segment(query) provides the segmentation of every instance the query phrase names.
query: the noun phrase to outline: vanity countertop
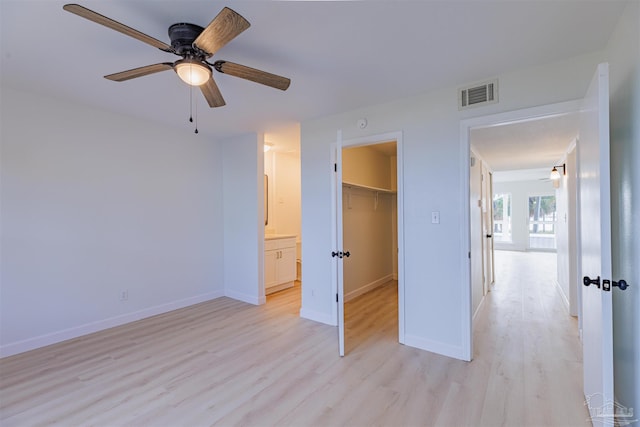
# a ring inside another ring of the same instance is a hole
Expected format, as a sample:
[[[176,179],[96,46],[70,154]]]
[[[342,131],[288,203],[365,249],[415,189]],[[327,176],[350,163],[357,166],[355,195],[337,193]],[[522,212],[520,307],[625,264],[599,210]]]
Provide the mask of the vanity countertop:
[[[296,235],[282,234],[265,234],[265,240],[285,239],[286,238],[296,238]]]

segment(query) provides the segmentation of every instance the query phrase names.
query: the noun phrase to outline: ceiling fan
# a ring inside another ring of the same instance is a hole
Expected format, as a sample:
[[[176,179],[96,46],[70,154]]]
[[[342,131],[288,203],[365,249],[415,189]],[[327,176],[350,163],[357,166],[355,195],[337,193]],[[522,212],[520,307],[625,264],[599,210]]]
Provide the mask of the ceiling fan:
[[[65,4],[62,9],[127,35],[166,52],[172,53],[183,58],[173,62],[165,62],[132,69],[104,76],[107,79],[119,82],[168,70],[174,70],[183,81],[193,86],[199,86],[210,107],[218,107],[226,104],[219,89],[212,76],[212,68],[219,72],[248,80],[285,91],[290,86],[290,79],[246,66],[222,60],[211,63],[206,60],[212,56],[221,48],[249,27],[250,23],[238,13],[226,7],[205,28],[189,23],[177,23],[170,26],[168,32],[171,44],[170,45],[82,6],[77,4]]]

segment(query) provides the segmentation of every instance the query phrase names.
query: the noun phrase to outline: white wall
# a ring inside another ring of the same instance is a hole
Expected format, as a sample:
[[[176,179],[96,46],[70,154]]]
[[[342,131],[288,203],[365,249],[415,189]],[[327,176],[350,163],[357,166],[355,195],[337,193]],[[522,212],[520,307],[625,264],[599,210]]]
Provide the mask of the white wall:
[[[460,112],[457,107],[457,85],[413,97],[302,123],[301,153],[302,169],[302,188],[303,278],[304,282],[301,315],[328,323],[336,323],[331,314],[335,298],[331,291],[331,217],[331,143],[335,141],[337,129],[342,129],[344,139],[351,139],[397,131],[403,131],[404,155],[404,235],[406,344],[459,358],[465,358],[467,324],[463,324],[466,314],[462,312],[462,302],[468,293],[469,286],[462,271],[469,269],[466,254],[468,237],[464,235],[461,223],[466,203],[462,196],[463,190],[461,160],[467,153],[460,153],[460,119],[581,98],[585,92],[601,54],[591,54],[548,65],[500,75],[500,102],[494,105]],[[431,224],[430,216],[431,211],[440,211],[441,224]],[[365,130],[357,128],[357,119],[366,117],[369,124]]]
[[[265,234],[296,235],[296,260],[301,261],[301,194],[300,161],[299,151],[289,152],[283,152],[270,150],[264,154],[265,173],[268,177],[268,223],[265,227]],[[298,275],[297,280],[301,279]]]
[[[223,292],[221,158],[218,145],[186,129],[171,129],[152,123],[3,87],[1,111],[1,234],[0,351],[2,355],[12,354],[220,296]],[[119,297],[122,290],[128,291],[128,300],[120,301]]]
[[[286,153],[276,152],[274,155],[274,198],[271,204],[272,210],[274,214],[273,225],[276,234],[295,234],[299,243],[301,232],[301,207],[300,160],[299,153]]]
[[[236,299],[254,304],[261,304],[265,302],[264,291],[264,241],[263,188],[264,166],[263,136],[258,134],[249,134],[225,140],[221,143],[223,162],[222,168],[224,244],[224,287],[225,295]]]
[[[343,187],[343,211],[344,249],[350,252],[350,257],[344,259],[344,292],[346,301],[380,286],[393,278],[393,255],[392,248],[396,247],[393,241],[393,201],[397,197],[393,194],[383,193],[378,194],[376,204],[376,192],[366,189]]]
[[[640,410],[640,133],[640,1],[631,1],[609,43],[606,53],[610,66],[610,110],[611,144],[612,241],[613,279],[626,279],[631,286],[624,292],[613,290],[615,395],[617,400],[627,408],[634,408],[636,420]]]
[[[531,181],[494,182],[493,187],[494,194],[509,193],[512,195],[512,242],[495,241],[495,248],[502,250],[510,250],[523,251],[528,250],[529,242],[528,224],[529,214],[528,200],[530,196],[545,195],[555,195],[555,189],[550,181],[535,180]]]
[[[343,182],[363,185],[376,188],[387,189],[392,189],[392,177],[391,162],[389,157],[369,146],[352,147],[344,148],[342,153],[343,175]]]
[[[576,159],[576,151],[574,144],[571,149],[559,163],[566,163],[566,175],[561,176],[556,193],[556,203],[557,221],[556,225],[557,281],[566,305],[572,316],[578,316],[577,299],[577,287],[582,285],[578,278],[577,265],[577,247],[576,243],[577,235],[577,189],[576,184],[577,178]]]

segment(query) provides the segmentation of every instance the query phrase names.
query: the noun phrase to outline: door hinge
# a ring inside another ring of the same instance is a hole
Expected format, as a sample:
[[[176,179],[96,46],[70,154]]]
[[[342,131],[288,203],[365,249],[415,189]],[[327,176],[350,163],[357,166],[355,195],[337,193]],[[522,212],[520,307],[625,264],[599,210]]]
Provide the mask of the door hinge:
[[[337,172],[337,163],[334,163],[334,172]]]
[[[336,293],[336,302],[338,302],[338,293]]]
[[[468,258],[471,259],[471,253],[469,250],[468,254]]]

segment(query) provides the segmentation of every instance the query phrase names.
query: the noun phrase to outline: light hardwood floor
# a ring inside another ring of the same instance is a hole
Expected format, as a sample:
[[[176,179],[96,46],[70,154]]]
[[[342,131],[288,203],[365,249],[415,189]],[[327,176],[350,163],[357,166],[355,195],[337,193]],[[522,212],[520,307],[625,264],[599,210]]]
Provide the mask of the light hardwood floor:
[[[581,356],[575,321],[567,314],[552,283],[553,254],[496,253],[498,282],[481,309],[475,328],[475,358],[470,364],[400,345],[397,330],[397,293],[395,281],[346,304],[347,357],[338,358],[336,328],[299,318],[299,287],[269,296],[267,305],[259,307],[224,298],[0,360],[0,426],[60,425],[133,426],[189,426],[212,425],[245,426],[432,426],[525,426],[590,425],[582,397]]]

